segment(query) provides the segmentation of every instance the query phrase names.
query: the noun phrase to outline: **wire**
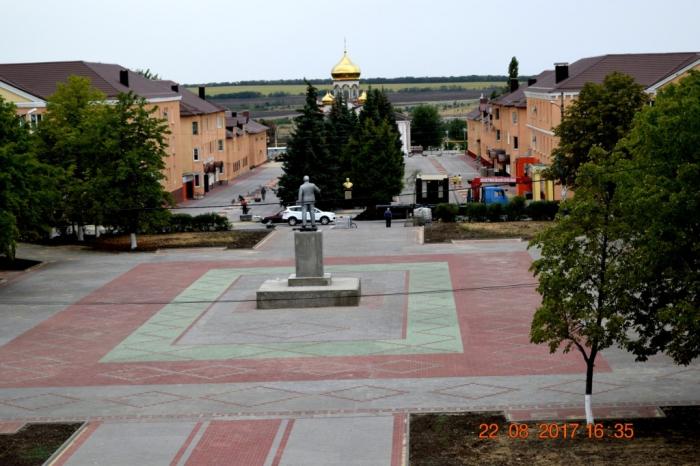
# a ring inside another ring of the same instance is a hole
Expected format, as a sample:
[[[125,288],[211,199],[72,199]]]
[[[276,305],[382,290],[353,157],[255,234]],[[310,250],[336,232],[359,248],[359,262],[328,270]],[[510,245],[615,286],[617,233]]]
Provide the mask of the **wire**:
[[[236,303],[257,302],[257,299],[223,299],[219,300],[151,301],[100,301],[60,302],[54,301],[50,302],[32,301],[8,301],[0,300],[0,305],[72,305],[85,306],[108,305],[158,305],[181,304],[203,304],[226,303]],[[407,296],[444,293],[457,293],[475,291],[482,291],[508,289],[529,288],[539,285],[536,283],[516,283],[514,284],[485,286],[479,287],[470,287],[443,289],[416,291],[408,291],[365,294],[360,294],[359,297]],[[303,299],[323,299],[318,297],[312,297],[308,298],[295,298],[296,300]],[[286,300],[289,298],[272,298],[267,300]]]

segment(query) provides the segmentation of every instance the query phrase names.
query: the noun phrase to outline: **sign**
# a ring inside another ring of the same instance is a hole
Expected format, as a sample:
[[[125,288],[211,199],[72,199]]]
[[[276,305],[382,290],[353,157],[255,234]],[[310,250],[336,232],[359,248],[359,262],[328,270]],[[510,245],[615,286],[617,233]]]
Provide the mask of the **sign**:
[[[485,177],[481,178],[478,178],[481,183],[516,183],[518,179],[511,177]]]

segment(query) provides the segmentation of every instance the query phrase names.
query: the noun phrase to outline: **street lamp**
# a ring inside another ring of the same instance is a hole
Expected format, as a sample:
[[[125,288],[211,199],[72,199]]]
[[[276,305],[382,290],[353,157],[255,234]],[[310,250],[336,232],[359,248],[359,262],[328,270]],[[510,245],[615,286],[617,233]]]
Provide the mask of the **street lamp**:
[[[467,147],[467,129],[465,126],[462,130],[464,137],[464,149],[466,153]]]

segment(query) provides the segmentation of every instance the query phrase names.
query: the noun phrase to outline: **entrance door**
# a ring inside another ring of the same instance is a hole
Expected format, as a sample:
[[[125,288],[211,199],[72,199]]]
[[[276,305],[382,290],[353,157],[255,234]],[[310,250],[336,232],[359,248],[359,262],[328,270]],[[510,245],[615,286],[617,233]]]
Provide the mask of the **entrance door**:
[[[193,199],[194,197],[194,182],[192,181],[187,181],[185,185],[185,198],[188,199]]]
[[[204,188],[205,194],[207,191],[208,193],[210,189],[209,182],[209,174],[204,174]]]

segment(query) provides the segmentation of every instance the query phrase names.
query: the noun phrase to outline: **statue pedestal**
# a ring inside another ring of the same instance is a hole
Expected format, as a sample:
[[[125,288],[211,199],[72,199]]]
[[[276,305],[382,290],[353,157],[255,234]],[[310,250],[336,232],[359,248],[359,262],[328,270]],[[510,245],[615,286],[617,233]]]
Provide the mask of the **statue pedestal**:
[[[361,287],[359,278],[332,278],[330,273],[324,273],[323,262],[323,237],[321,231],[302,231],[294,231],[295,257],[295,274],[290,275],[287,280],[267,280],[261,285],[256,294],[257,309],[303,308],[345,306],[358,306],[360,302]]]

